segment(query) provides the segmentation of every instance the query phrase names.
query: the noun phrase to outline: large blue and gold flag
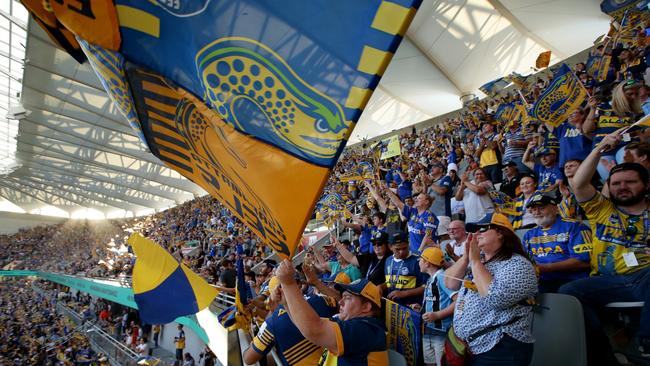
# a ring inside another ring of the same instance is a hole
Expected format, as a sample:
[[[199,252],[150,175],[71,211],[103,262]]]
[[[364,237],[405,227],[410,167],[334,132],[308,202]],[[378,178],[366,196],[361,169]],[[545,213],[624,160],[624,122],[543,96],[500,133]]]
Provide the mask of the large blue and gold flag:
[[[192,180],[218,199],[282,257],[291,257],[302,236],[302,232],[334,164],[407,29],[421,0],[309,0],[264,1],[260,0],[201,0],[181,2],[154,0],[114,0],[120,34],[107,40],[100,37],[102,31],[113,34],[111,22],[98,18],[94,39],[86,39],[88,18],[65,17],[67,28],[88,43],[84,47],[106,89],[128,120],[144,138],[151,152],[167,165]],[[88,2],[86,12],[94,14],[95,2]],[[95,14],[112,14],[107,8]],[[95,42],[105,41],[105,48]],[[120,49],[112,48],[118,40]],[[106,6],[107,0],[96,3]]]
[[[541,122],[556,126],[564,122],[573,111],[581,105],[587,96],[587,93],[580,81],[566,64],[562,64],[555,74],[554,78],[535,103],[531,112],[531,116]]]
[[[128,240],[136,256],[132,277],[132,286],[134,294],[134,299],[137,305],[141,319],[148,324],[164,324],[174,321],[177,317],[194,314],[207,307],[218,294],[217,290],[183,264],[177,262],[175,258],[163,248],[154,242],[135,232]]]

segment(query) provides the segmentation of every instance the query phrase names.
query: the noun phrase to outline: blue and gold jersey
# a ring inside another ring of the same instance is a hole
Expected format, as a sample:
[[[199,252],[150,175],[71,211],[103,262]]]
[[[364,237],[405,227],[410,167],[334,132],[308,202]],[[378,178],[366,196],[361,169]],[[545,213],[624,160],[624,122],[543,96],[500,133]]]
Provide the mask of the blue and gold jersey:
[[[585,225],[579,222],[572,220],[565,220],[558,216],[554,224],[548,229],[544,229],[538,226],[530,230],[525,234],[523,242],[524,246],[536,263],[541,264],[555,263],[574,258],[587,263],[590,261],[591,243],[591,230]],[[571,280],[581,278],[588,277],[588,271],[580,271],[576,272],[544,272],[540,274],[540,280]]]
[[[387,288],[387,294],[394,290],[400,291],[404,290],[408,290],[420,287],[425,283],[428,278],[427,274],[421,272],[418,262],[419,257],[411,254],[405,259],[401,260],[395,259],[392,255],[386,260],[385,267],[385,281]],[[402,305],[406,305],[421,302],[421,297],[407,297],[392,300]]]
[[[629,215],[617,209],[611,201],[598,193],[590,200],[580,203],[585,211],[591,225],[593,246],[591,260],[592,275],[604,274],[608,275],[617,274],[622,275],[632,273],[650,266],[650,257],[645,251],[649,238],[650,225],[648,218],[648,209],[645,210],[643,215]]]
[[[402,215],[408,220],[407,225],[409,236],[410,251],[415,254],[419,254],[419,247],[426,236],[430,237],[433,241],[437,241],[437,228],[439,224],[439,221],[433,213],[428,210],[426,210],[420,214],[417,209],[413,207],[405,205],[402,211]]]
[[[361,317],[343,321],[339,319],[332,319],[331,323],[335,330],[338,353],[336,354],[328,351],[324,356],[323,366],[388,366],[388,359],[387,344],[384,324],[382,320],[372,317]]]
[[[300,365],[316,365],[323,353],[323,348],[312,343],[305,339],[298,329],[292,322],[284,307],[280,305],[262,325],[258,333],[254,338],[251,345],[256,352],[267,355],[275,345],[276,346],[278,355],[285,366]],[[338,303],[332,298],[320,296],[311,296],[307,300],[320,317],[328,318],[334,315],[338,312]]]

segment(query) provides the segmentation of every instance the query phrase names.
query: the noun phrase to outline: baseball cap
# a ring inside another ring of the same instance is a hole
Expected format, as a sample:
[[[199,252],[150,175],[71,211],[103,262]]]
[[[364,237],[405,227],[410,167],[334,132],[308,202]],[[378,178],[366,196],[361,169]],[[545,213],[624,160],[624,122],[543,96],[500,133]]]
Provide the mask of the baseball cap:
[[[533,194],[526,205],[527,208],[534,206],[541,206],[551,204],[555,205],[558,204],[556,198],[548,195],[537,192]]]
[[[543,156],[552,154],[556,154],[557,155],[555,150],[550,148],[542,148],[536,152],[536,156]]]
[[[478,231],[482,227],[484,227],[492,225],[496,225],[504,228],[514,233],[514,229],[507,217],[502,214],[496,213],[489,213],[476,223],[469,223],[465,226],[468,232],[474,232]]]
[[[378,307],[381,307],[381,293],[378,287],[371,282],[364,278],[355,281],[349,284],[335,284],[335,289],[342,293],[346,291],[358,296],[364,297]]]
[[[505,163],[502,165],[505,167],[517,167],[517,164],[513,161],[509,161]]]
[[[454,170],[454,171],[458,172],[458,168],[456,164],[454,163],[449,163],[447,167],[447,171],[449,171]]]
[[[408,242],[408,233],[405,231],[397,231],[390,236],[389,239],[388,243],[392,245],[393,244]]]
[[[441,249],[437,247],[428,247],[420,254],[421,258],[434,265],[439,266],[444,262],[444,255]]]
[[[378,231],[370,240],[373,245],[376,245],[387,244],[389,240],[389,237],[387,233],[382,231]]]

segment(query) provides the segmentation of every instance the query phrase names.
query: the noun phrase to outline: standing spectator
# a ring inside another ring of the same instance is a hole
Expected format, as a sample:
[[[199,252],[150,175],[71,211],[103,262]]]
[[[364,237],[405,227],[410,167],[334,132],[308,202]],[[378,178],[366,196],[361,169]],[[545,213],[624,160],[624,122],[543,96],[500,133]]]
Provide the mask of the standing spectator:
[[[176,337],[174,337],[175,348],[175,352],[176,360],[182,361],[183,359],[183,353],[185,346],[185,333],[183,329],[183,325],[179,324],[178,325],[177,327],[178,333]]]
[[[504,135],[505,143],[505,150],[503,154],[503,162],[514,162],[518,171],[525,173],[529,172],[529,169],[523,164],[522,159],[529,139],[523,134],[522,130],[517,121],[512,120],[509,124],[507,130]]]
[[[327,348],[327,352],[324,356],[325,364],[388,365],[387,347],[384,322],[380,319],[381,311],[381,294],[379,288],[365,279],[361,279],[349,285],[334,285],[343,294],[340,303],[338,317],[331,319],[321,318],[308,304],[294,279],[295,271],[290,261],[284,260],[280,265],[277,271],[277,275],[281,282],[288,309],[296,326],[306,339],[319,346]]]
[[[453,300],[457,294],[449,289],[444,285],[444,269],[442,268],[444,261],[444,256],[442,251],[436,247],[425,248],[419,260],[419,266],[421,271],[430,276],[425,285],[424,298],[422,306],[422,319],[425,323],[423,338],[423,347],[424,361],[425,365],[441,365],[441,363],[447,329],[451,326],[453,313],[455,304]]]
[[[482,168],[488,178],[495,183],[500,183],[502,179],[502,174],[500,162],[500,151],[498,145],[498,141],[499,135],[494,131],[494,127],[491,123],[487,122],[482,125],[482,133],[477,137],[478,139],[476,154],[479,158],[480,167]]]
[[[539,284],[539,292],[557,292],[560,286],[575,279],[588,277],[591,246],[591,230],[585,224],[572,220],[565,220],[560,217],[555,197],[537,193],[528,201],[527,208],[535,218],[537,226],[526,233],[523,240],[524,247],[534,260],[540,273]]]
[[[409,238],[410,251],[415,254],[419,254],[425,247],[430,246],[436,243],[437,237],[436,233],[439,222],[437,218],[429,209],[431,205],[431,197],[424,193],[420,193],[416,198],[413,206],[403,203],[391,190],[385,190],[392,202],[401,210],[402,216],[408,220],[407,223]]]
[[[648,247],[650,224],[649,214],[650,206],[645,196],[650,189],[650,181],[647,169],[638,163],[622,163],[611,169],[607,182],[610,198],[603,197],[590,183],[590,178],[594,173],[601,157],[601,151],[618,146],[621,139],[620,131],[607,135],[580,166],[570,184],[576,197],[585,211],[592,228],[593,238],[593,247],[591,255],[592,277],[571,282],[560,288],[560,292],[572,295],[579,299],[583,307],[587,338],[588,357],[590,365],[609,365],[616,364],[609,342],[603,330],[597,311],[611,301],[644,301],[645,304],[641,311],[640,327],[638,332],[639,344],[643,355],[650,355],[650,251]]]
[[[467,341],[470,353],[469,365],[504,365],[528,366],[532,358],[534,341],[531,324],[533,316],[532,307],[522,304],[537,294],[537,281],[534,267],[523,250],[521,243],[507,218],[500,214],[492,214],[476,225],[480,227],[478,234],[470,234],[464,255],[451,267],[446,271],[445,284],[451,290],[458,291],[454,313],[453,328],[458,337]]]
[[[535,141],[531,141],[524,155],[524,162],[529,168],[533,170],[537,178],[537,190],[540,191],[549,191],[548,192],[556,190],[562,180],[562,174],[556,162],[557,153],[553,148],[545,147],[533,154],[533,150],[537,145]],[[533,155],[540,157],[540,163],[536,163],[534,160]]]
[[[582,131],[583,124],[586,118],[593,119],[597,105],[597,100],[593,97],[589,99],[589,114],[585,109],[579,108],[572,112],[567,120],[556,127],[550,125],[546,125],[549,130],[559,139],[559,166],[563,167],[567,160],[571,159],[584,160],[591,150],[591,140],[586,137]]]
[[[426,274],[421,273],[418,263],[418,257],[409,252],[409,245],[407,241],[406,233],[396,233],[393,237],[389,238],[390,248],[393,254],[385,261],[385,283],[382,287],[385,291],[386,297],[402,305],[420,304],[424,290],[422,286],[426,279]]]
[[[432,203],[430,209],[437,217],[439,221],[442,221],[441,217],[446,217],[446,220],[451,220],[451,204],[450,200],[452,196],[452,186],[453,184],[451,179],[444,171],[445,167],[439,162],[435,162],[431,169],[431,174],[432,182],[428,188],[427,193],[432,199]]]
[[[221,262],[221,273],[219,277],[219,282],[220,286],[227,288],[235,288],[236,284],[236,272],[234,268],[234,265],[232,261],[228,259],[223,259]]]
[[[465,223],[476,223],[490,213],[494,212],[494,205],[488,193],[488,189],[493,189],[492,182],[489,181],[484,170],[479,168],[474,171],[474,179],[470,181],[468,171],[462,175],[461,182],[455,196],[456,200],[462,201],[465,211]]]
[[[159,343],[159,337],[161,329],[161,325],[159,324],[154,324],[152,328],[152,333],[153,333],[152,337],[154,341],[154,347],[157,348],[159,347],[158,341]]]
[[[378,286],[385,283],[385,278],[384,269],[387,258],[392,254],[388,247],[388,234],[382,233],[377,237],[372,238],[373,253],[367,253],[355,255],[346,248],[347,247],[338,241],[335,242],[336,246],[340,253],[350,264],[360,268],[362,276]]]

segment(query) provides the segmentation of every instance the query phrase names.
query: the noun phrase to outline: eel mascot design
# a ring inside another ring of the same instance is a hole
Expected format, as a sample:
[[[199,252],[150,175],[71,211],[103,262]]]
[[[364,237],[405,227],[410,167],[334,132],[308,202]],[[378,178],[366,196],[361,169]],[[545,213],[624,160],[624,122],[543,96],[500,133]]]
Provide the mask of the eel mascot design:
[[[341,106],[326,95],[310,86],[297,75],[284,60],[268,47],[260,43],[246,38],[232,37],[216,40],[199,51],[195,59],[204,92],[204,100],[230,124],[240,131],[253,135],[286,151],[311,161],[327,165],[336,155],[343,139],[349,134],[351,122],[346,122]]]

